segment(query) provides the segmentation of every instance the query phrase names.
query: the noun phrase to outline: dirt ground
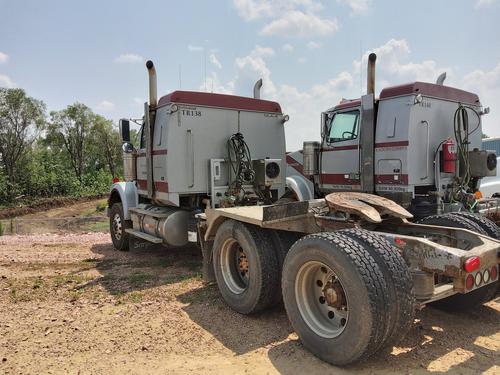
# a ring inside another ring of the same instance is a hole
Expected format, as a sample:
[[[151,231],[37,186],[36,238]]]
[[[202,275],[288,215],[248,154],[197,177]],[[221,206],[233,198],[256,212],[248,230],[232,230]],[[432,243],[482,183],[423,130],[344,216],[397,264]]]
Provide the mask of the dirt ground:
[[[303,373],[340,374],[415,374],[430,372],[457,374],[500,374],[500,301],[494,301],[467,313],[450,314],[430,308],[420,311],[413,327],[400,345],[363,363],[345,368],[333,367],[317,359],[302,347],[289,324],[283,306],[256,316],[242,316],[229,309],[220,298],[215,286],[206,286],[201,279],[201,256],[197,248],[172,249],[136,247],[129,252],[114,251],[106,233],[68,235],[6,236],[0,238],[0,373],[9,374],[67,373],[71,374],[150,373],[237,374],[299,374]]]

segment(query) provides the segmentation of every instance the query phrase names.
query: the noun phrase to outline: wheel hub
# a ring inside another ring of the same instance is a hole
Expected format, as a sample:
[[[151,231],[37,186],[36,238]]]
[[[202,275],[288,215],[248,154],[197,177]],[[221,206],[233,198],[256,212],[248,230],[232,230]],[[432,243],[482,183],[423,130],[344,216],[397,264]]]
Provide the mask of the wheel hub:
[[[333,280],[328,282],[323,289],[323,292],[326,302],[329,306],[339,310],[345,308],[346,303],[345,296],[343,289],[339,282],[337,280]]]
[[[224,242],[221,248],[221,269],[223,278],[226,285],[234,294],[241,294],[246,290],[249,284],[249,272],[250,270],[248,258],[245,252],[236,240],[232,239],[229,239]]]
[[[117,240],[120,240],[122,236],[122,223],[120,215],[117,213],[116,213],[113,218],[113,231],[114,235]]]
[[[317,261],[310,261],[302,265],[297,274],[295,280],[295,294],[298,308],[303,319],[310,329],[318,335],[325,338],[333,338],[339,336],[344,330],[347,324],[349,317],[348,298],[340,279],[336,275],[332,268],[321,262]]]

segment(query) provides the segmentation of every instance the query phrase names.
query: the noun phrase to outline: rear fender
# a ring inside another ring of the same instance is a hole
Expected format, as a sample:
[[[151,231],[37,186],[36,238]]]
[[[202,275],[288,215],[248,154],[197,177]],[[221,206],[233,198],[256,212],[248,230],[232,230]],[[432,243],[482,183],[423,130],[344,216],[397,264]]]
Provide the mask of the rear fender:
[[[124,217],[126,220],[130,220],[130,214],[129,209],[138,206],[138,195],[136,186],[134,182],[119,182],[115,183],[111,186],[110,193],[108,200],[108,208],[111,208],[112,205],[117,202],[121,202],[123,207]]]
[[[286,179],[286,184],[287,188],[293,192],[299,201],[303,201],[310,200],[314,199],[314,187],[313,183],[302,175],[296,174],[297,175],[287,176]]]

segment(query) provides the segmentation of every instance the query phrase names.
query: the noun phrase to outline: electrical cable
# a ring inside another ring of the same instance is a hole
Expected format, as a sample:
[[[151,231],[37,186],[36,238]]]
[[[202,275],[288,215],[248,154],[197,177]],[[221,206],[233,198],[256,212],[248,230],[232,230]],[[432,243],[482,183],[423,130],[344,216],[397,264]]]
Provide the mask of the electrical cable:
[[[241,199],[241,192],[246,193],[242,185],[254,183],[255,177],[255,172],[252,167],[252,161],[250,151],[248,146],[246,143],[242,134],[238,132],[234,134],[228,139],[227,143],[229,168],[231,176],[231,169],[234,175],[234,180],[229,183],[229,194],[239,200]]]

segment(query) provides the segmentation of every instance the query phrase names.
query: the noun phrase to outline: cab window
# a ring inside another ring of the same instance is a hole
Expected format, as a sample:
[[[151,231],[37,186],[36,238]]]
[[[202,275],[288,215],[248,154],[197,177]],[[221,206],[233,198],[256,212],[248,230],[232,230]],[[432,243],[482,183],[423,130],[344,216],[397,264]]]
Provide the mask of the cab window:
[[[359,126],[359,111],[352,111],[348,112],[336,113],[331,121],[327,139],[329,143],[339,142],[343,141],[350,140],[357,138],[358,134]]]

